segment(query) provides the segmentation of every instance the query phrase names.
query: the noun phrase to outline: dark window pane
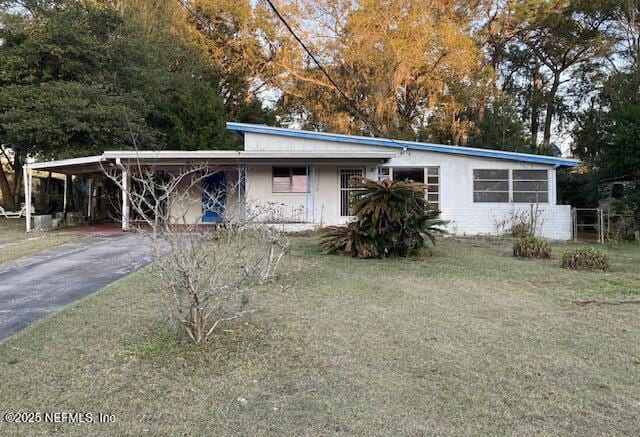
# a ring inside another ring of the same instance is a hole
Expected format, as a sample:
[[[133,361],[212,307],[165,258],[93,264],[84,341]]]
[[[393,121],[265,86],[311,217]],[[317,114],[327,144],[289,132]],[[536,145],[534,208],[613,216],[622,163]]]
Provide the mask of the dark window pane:
[[[474,202],[496,202],[505,203],[509,201],[509,192],[474,192]]]
[[[548,183],[545,179],[544,181],[514,181],[513,188],[514,192],[523,191],[547,191]]]
[[[424,168],[393,168],[393,180],[411,180],[415,182],[424,183]]]
[[[291,169],[288,167],[273,167],[273,177],[289,177]]]
[[[307,168],[305,167],[292,167],[291,170],[292,175],[297,176],[306,176],[307,172]]]
[[[509,192],[509,185],[508,181],[474,181],[474,191],[502,191]]]
[[[509,176],[509,170],[474,170],[474,180],[507,180],[508,182]]]
[[[546,203],[548,200],[548,194],[545,192],[532,193],[522,192],[513,192],[513,201],[521,203]]]
[[[439,178],[436,176],[428,176],[427,181],[428,184],[433,184],[437,185],[439,181]]]
[[[428,166],[427,171],[428,176],[438,176],[439,174],[439,167],[429,167]]]
[[[513,170],[513,176],[514,180],[547,180],[547,170]]]

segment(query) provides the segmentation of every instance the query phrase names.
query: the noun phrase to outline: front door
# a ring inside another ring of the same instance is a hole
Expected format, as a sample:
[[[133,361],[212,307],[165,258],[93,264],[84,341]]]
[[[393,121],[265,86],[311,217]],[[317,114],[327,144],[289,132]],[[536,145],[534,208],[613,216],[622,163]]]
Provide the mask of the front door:
[[[202,197],[202,223],[218,223],[222,222],[226,203],[226,182],[225,173],[220,171],[202,180],[202,186],[203,190]]]

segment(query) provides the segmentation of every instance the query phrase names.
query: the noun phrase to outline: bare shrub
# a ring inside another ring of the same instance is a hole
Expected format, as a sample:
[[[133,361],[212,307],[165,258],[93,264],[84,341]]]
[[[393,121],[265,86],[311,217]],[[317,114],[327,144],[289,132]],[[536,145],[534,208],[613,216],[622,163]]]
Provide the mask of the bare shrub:
[[[532,203],[527,211],[527,209],[512,210],[504,220],[496,221],[495,223],[497,234],[509,233],[516,238],[539,235],[544,221],[542,217],[543,212],[540,208],[538,203]]]
[[[288,238],[274,227],[261,223],[262,212],[239,202],[233,210],[226,207],[225,202],[238,188],[237,184],[205,189],[202,182],[222,170],[211,170],[207,165],[173,168],[168,172],[139,164],[127,168],[130,179],[124,182],[121,171],[107,169],[106,174],[121,188],[128,187],[131,208],[135,218],[130,225],[146,237],[155,258],[149,274],[172,321],[198,343],[210,337],[220,324],[253,312],[248,306],[251,292],[258,287],[270,285],[285,288],[278,280],[284,275],[280,270],[283,259],[289,251]],[[200,225],[202,217],[209,211],[225,218],[222,224]],[[204,211],[194,212],[193,203],[202,199],[206,198]]]

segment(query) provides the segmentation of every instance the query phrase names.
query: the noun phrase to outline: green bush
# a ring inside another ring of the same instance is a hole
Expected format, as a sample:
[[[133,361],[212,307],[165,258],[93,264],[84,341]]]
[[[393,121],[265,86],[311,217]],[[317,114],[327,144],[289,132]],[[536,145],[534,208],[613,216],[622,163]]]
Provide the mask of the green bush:
[[[551,248],[549,244],[546,240],[533,236],[527,236],[517,239],[514,244],[513,251],[515,257],[535,259],[546,259],[551,257]]]
[[[608,258],[598,250],[592,247],[588,248],[570,249],[565,251],[562,257],[562,267],[567,269],[578,270],[605,271],[608,267]]]
[[[356,220],[346,226],[331,226],[321,230],[321,245],[325,254],[339,254],[362,258],[407,257],[410,253],[426,246],[430,242],[435,244],[435,235],[444,231],[438,227],[448,223],[439,219],[439,211],[429,208],[425,198],[425,184],[408,181],[390,181],[386,180],[379,182],[367,179],[362,179],[352,183],[356,190],[352,205]]]

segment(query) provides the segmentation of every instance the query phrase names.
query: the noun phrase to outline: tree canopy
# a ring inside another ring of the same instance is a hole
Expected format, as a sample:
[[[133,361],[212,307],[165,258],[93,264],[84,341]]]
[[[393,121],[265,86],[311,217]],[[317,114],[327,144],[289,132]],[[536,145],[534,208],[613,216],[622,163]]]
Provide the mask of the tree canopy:
[[[637,152],[636,105],[630,100],[640,57],[640,4],[639,0],[282,0],[274,2],[288,25],[322,65],[321,69],[265,1],[240,0],[0,0],[0,145],[16,167],[28,156],[65,157],[124,147],[187,149],[238,147],[224,128],[224,120],[290,125],[311,129],[539,153],[575,153],[594,174],[627,174],[632,164],[614,158],[620,150],[632,157]],[[7,177],[0,169],[0,185]]]

